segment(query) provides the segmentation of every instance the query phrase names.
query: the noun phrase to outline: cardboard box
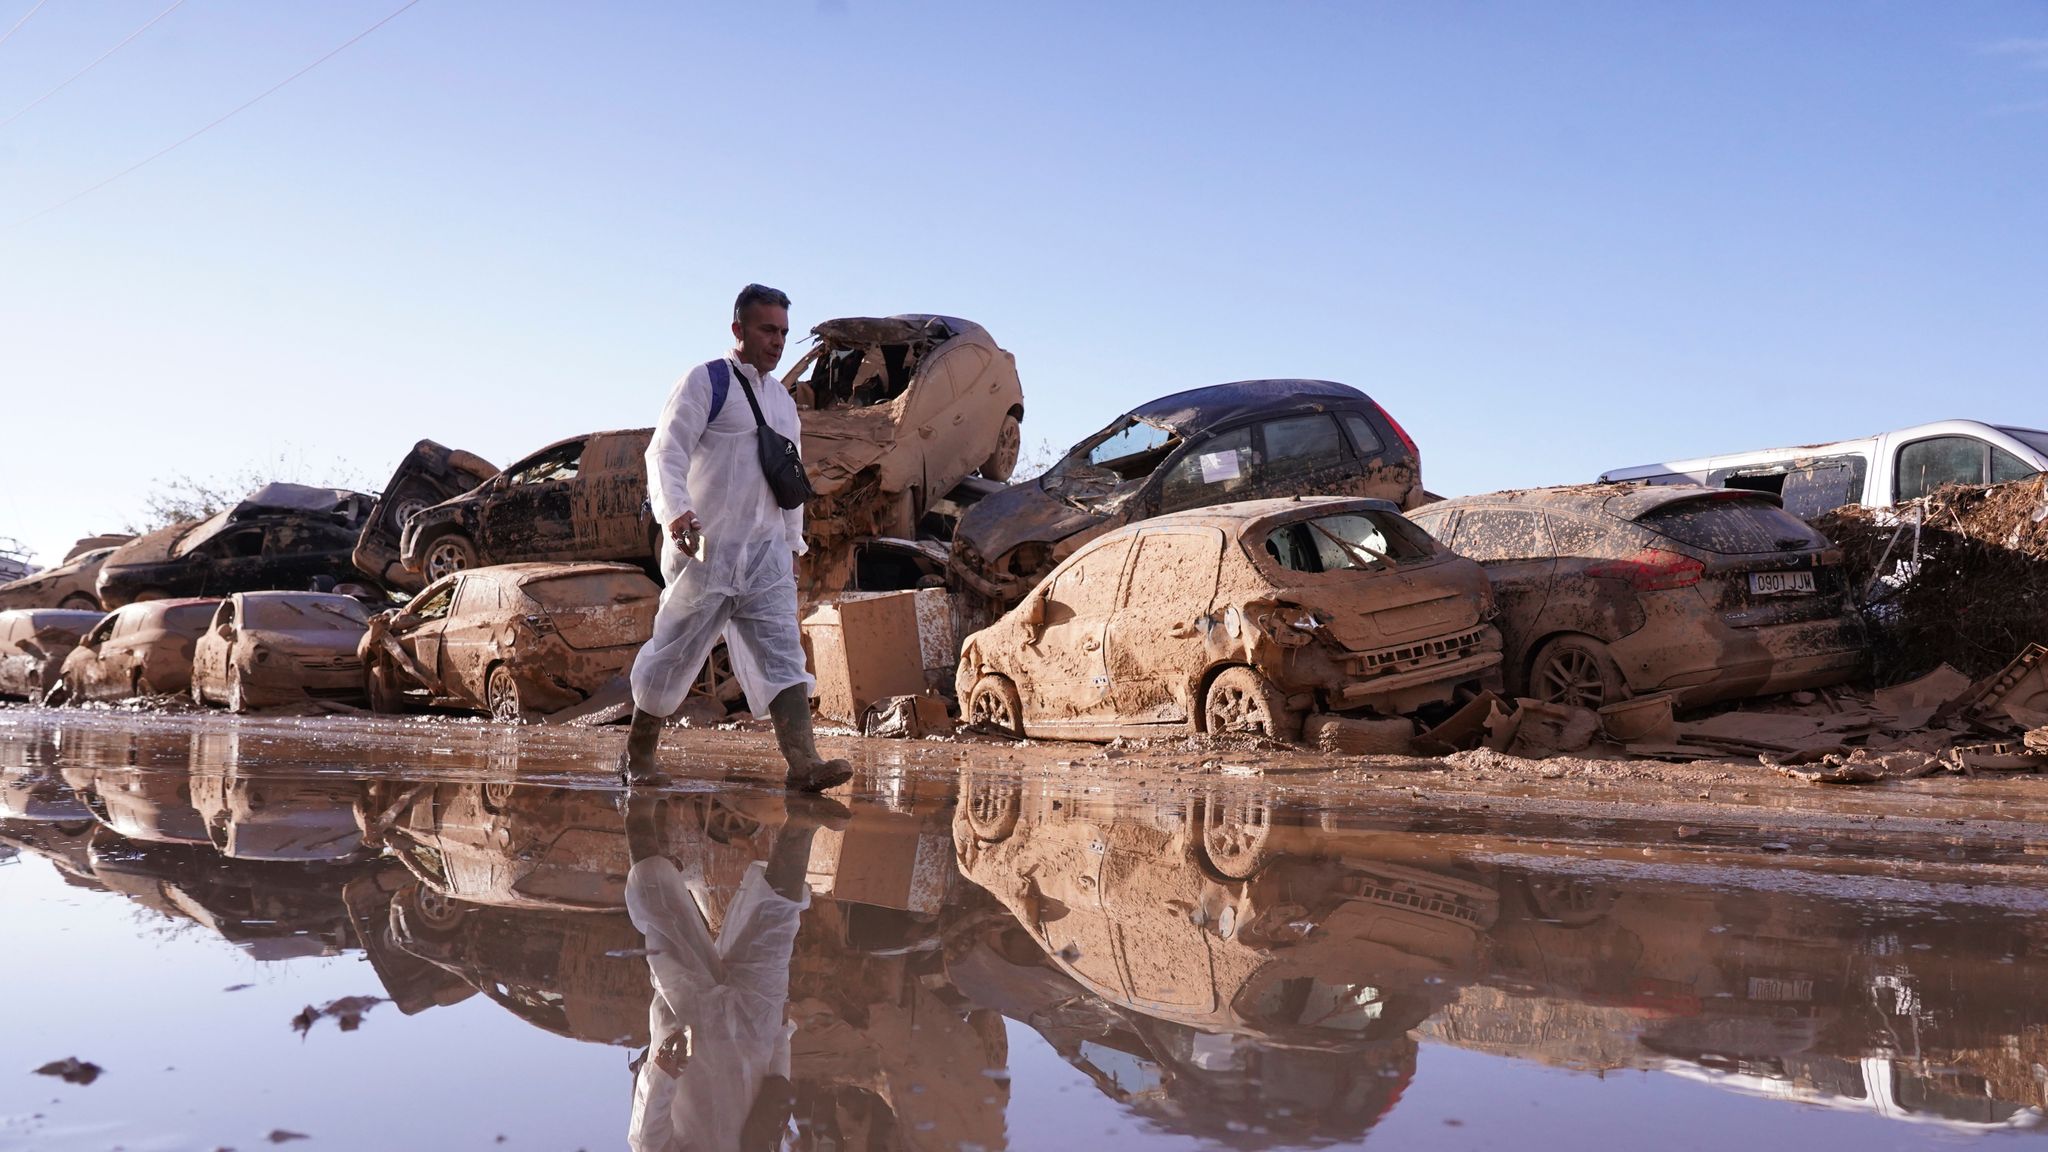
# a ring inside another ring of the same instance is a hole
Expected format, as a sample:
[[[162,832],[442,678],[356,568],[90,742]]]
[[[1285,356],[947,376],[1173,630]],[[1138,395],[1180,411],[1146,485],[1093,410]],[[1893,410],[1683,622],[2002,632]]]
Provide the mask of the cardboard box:
[[[916,594],[908,591],[846,598],[819,604],[801,624],[817,683],[819,716],[857,727],[868,705],[885,697],[920,694],[927,687]]]

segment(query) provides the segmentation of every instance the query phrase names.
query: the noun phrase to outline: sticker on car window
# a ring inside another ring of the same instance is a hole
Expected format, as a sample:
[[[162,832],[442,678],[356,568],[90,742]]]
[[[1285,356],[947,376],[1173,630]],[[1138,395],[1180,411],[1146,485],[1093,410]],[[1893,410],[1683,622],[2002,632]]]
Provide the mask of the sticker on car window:
[[[1199,458],[1200,471],[1203,482],[1212,484],[1237,479],[1241,476],[1237,450],[1227,450],[1218,452],[1201,454]]]

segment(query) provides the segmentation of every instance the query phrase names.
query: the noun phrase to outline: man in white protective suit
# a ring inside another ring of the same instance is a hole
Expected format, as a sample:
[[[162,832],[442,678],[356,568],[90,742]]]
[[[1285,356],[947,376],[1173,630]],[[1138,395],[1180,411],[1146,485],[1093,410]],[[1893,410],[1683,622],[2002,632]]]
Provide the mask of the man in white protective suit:
[[[702,850],[683,861],[662,853],[662,810],[680,811],[669,796],[637,790],[627,797],[626,827],[632,858],[626,893],[628,913],[645,938],[652,987],[649,1048],[637,1067],[628,1139],[631,1152],[763,1152],[782,1148],[792,1110],[791,1041],[795,1026],[787,1017],[792,953],[809,893],[806,877],[814,831],[822,824],[843,826],[847,810],[826,797],[793,797],[785,810],[779,797],[720,794],[709,798],[703,827],[686,829],[684,839],[756,838],[770,827],[774,847],[747,867],[736,891],[711,889],[721,878],[704,874]]]
[[[813,685],[801,645],[793,560],[805,551],[802,507],[781,508],[764,470],[759,429],[763,423],[793,444],[802,441],[798,408],[772,371],[779,364],[789,329],[789,298],[778,290],[750,283],[735,301],[732,331],[736,345],[724,359],[695,367],[672,389],[646,453],[650,499],[657,522],[665,526],[661,563],[666,583],[650,638],[637,655],[630,677],[635,709],[622,772],[629,784],[663,784],[655,759],[662,723],[681,706],[721,634],[753,715],[770,717],[787,767],[786,786],[816,792],[848,780],[853,772],[846,760],[823,760],[816,750],[808,702]]]

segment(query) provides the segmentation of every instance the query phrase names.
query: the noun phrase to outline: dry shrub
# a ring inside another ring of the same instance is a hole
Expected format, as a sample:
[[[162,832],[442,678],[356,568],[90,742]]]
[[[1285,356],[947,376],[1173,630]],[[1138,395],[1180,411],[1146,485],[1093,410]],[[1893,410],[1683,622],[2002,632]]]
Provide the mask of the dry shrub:
[[[1955,486],[1887,512],[1851,505],[1823,515],[1813,524],[1843,548],[1846,572],[1860,594],[1872,632],[1874,672],[1879,684],[1896,683],[1925,673],[1945,662],[1974,677],[1996,672],[2032,642],[2048,642],[2048,514],[2048,475],[1991,486]],[[1903,564],[1913,577],[1896,583],[1878,578],[1900,575]]]

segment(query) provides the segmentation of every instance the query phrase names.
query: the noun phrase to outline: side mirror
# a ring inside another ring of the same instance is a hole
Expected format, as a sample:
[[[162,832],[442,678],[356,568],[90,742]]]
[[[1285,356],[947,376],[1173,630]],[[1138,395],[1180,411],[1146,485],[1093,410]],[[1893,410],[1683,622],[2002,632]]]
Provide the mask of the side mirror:
[[[1035,626],[1043,626],[1047,613],[1047,595],[1043,592],[1036,592],[1025,603],[1022,614],[1023,622]]]

